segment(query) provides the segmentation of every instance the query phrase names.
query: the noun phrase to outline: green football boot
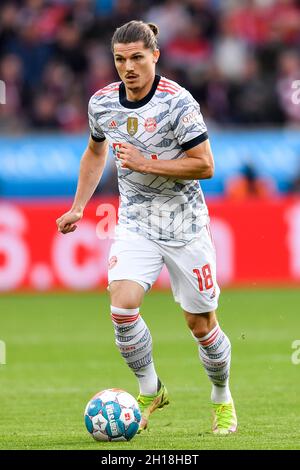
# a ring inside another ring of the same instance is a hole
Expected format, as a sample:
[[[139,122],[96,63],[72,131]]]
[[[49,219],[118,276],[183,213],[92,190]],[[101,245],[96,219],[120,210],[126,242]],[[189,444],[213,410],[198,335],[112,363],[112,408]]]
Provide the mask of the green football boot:
[[[139,433],[147,429],[150,415],[157,409],[161,409],[165,406],[169,404],[169,400],[168,393],[166,387],[162,384],[158,393],[154,395],[148,396],[140,394],[137,399],[142,416],[138,432]]]
[[[225,404],[224,403],[218,404],[213,404],[213,419],[212,432],[216,435],[222,435],[222,436],[230,434],[236,432],[237,428],[237,418],[235,409],[233,401],[229,402],[231,403]]]

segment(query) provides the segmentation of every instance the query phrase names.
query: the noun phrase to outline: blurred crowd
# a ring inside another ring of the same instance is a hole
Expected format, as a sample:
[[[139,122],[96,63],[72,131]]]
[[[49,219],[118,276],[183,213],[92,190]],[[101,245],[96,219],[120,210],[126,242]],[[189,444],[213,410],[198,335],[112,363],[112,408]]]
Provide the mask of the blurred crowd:
[[[158,72],[178,82],[190,90],[200,104],[207,123],[212,127],[253,126],[264,126],[277,125],[293,127],[300,125],[300,104],[293,97],[297,91],[294,87],[300,79],[300,0],[73,0],[2,0],[0,6],[0,79],[6,84],[6,105],[0,105],[0,133],[20,133],[32,130],[82,132],[87,129],[87,103],[90,96],[100,88],[117,79],[110,49],[110,40],[115,28],[132,19],[141,19],[154,22],[160,27],[159,45],[162,53],[159,64]]]

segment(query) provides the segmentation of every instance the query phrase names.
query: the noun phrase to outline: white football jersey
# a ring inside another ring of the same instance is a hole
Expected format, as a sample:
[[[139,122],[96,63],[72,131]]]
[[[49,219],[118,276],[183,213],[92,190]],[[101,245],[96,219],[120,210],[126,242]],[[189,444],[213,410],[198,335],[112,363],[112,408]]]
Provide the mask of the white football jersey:
[[[126,142],[132,144],[141,151],[146,158],[169,160],[183,158],[185,152],[208,138],[207,129],[200,111],[199,105],[188,91],[173,81],[156,75],[152,88],[146,97],[137,102],[127,101],[124,83],[120,82],[113,83],[95,93],[91,98],[89,104],[89,120],[92,139],[99,141],[107,139],[113,149],[118,172],[118,181],[121,200],[120,203],[118,228],[128,230],[156,241],[179,246],[188,242],[197,236],[201,229],[208,221],[208,212],[199,181],[169,177],[171,178],[142,173],[122,168],[118,156],[118,144]]]

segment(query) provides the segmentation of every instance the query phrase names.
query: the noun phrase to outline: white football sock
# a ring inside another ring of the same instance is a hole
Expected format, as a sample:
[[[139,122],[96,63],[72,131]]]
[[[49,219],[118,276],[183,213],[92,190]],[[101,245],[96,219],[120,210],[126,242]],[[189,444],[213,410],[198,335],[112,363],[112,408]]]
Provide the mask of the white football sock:
[[[133,309],[125,309],[111,306],[111,315],[115,332],[116,344],[128,365],[133,371],[139,382],[140,393],[144,395],[153,395],[157,393],[159,381],[154,367],[152,355],[152,338],[149,330],[139,313],[139,308]]]
[[[203,365],[209,378],[213,385],[212,390],[211,397],[212,403],[229,403],[232,399],[229,387],[230,361],[231,361],[231,345],[229,340],[218,324],[207,334],[207,335],[201,338],[195,338],[199,345],[199,355]]]

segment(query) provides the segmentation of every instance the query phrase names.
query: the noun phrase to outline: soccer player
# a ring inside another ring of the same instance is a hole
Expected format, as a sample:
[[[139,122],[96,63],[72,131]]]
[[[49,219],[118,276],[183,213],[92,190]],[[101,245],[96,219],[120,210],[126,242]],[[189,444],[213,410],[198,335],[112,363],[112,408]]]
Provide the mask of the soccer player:
[[[160,53],[157,43],[158,27],[141,21],[131,21],[115,31],[112,40],[112,49],[116,68],[121,80],[98,91],[91,97],[89,104],[90,139],[81,161],[77,191],[71,209],[57,220],[58,230],[64,234],[73,232],[102,175],[110,144],[113,148],[118,172],[118,180],[121,199],[115,240],[111,247],[108,275],[112,320],[115,332],[116,343],[123,357],[138,379],[140,391],[138,400],[142,415],[139,432],[147,428],[150,413],[169,404],[168,391],[158,376],[153,362],[151,334],[139,311],[144,295],[151,288],[165,263],[169,272],[174,299],[181,305],[189,328],[198,346],[200,359],[212,384],[213,432],[223,436],[237,430],[237,420],[229,385],[231,350],[230,342],[217,321],[216,312],[220,291],[216,279],[215,251],[210,231],[208,213],[199,180],[213,177],[214,164],[206,127],[198,105],[189,92],[178,84],[154,73]]]

